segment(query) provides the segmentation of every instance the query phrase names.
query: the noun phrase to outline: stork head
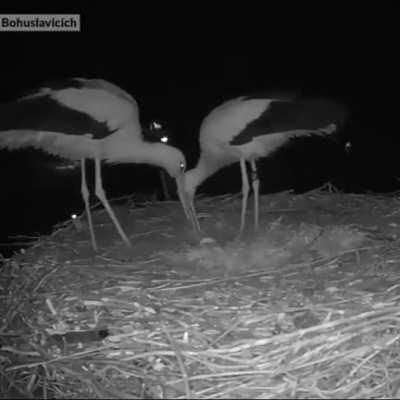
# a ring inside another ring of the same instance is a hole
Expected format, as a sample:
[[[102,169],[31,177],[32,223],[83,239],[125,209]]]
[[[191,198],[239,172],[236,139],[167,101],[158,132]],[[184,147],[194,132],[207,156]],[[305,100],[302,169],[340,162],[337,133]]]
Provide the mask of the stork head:
[[[185,157],[181,151],[173,146],[165,145],[162,143],[157,143],[156,147],[160,150],[154,152],[157,158],[156,163],[165,169],[171,177],[177,179],[181,176],[183,176],[186,170],[186,161]]]
[[[193,201],[198,187],[210,176],[225,165],[230,163],[230,159],[219,159],[210,154],[206,151],[203,151],[197,164],[196,167],[190,170],[185,173],[185,190],[187,195],[191,201]]]
[[[193,197],[189,197],[185,189],[185,182],[186,160],[182,152],[176,148],[168,145],[158,144],[163,150],[160,154],[158,162],[168,172],[171,177],[175,178],[177,185],[177,192],[186,216],[190,221],[197,234],[201,233],[200,232],[199,224],[193,203]]]

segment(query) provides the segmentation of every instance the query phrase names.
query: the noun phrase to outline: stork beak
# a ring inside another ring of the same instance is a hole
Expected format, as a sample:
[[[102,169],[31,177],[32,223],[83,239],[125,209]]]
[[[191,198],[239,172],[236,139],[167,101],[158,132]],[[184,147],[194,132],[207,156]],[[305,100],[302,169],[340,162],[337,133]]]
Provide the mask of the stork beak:
[[[178,195],[184,210],[186,216],[190,221],[197,235],[200,235],[200,225],[194,207],[193,200],[189,198],[189,197],[185,190],[184,181],[184,175],[180,174],[176,179]]]

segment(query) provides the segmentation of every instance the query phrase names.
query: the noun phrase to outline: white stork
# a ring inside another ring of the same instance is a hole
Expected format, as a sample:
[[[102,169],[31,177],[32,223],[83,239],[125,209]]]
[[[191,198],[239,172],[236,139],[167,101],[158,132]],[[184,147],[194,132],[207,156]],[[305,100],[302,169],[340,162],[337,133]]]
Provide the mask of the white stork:
[[[0,106],[0,147],[10,150],[31,147],[72,160],[79,160],[81,164],[81,190],[87,213],[93,248],[98,249],[94,233],[89,204],[89,193],[86,182],[85,169],[85,159],[90,158],[95,160],[95,193],[106,209],[126,245],[131,247],[131,243],[119,223],[108,202],[103,188],[101,170],[101,160],[111,163],[148,163],[164,168],[176,180],[179,197],[187,217],[193,220],[193,216],[183,188],[186,160],[181,151],[171,146],[161,143],[148,143],[143,138],[139,118],[139,111],[135,99],[122,89],[104,80],[94,79],[73,78],[64,81],[54,82],[44,86],[12,102]]]
[[[240,232],[241,234],[245,225],[245,216],[249,191],[249,185],[246,168],[246,160],[250,163],[252,172],[251,177],[254,194],[255,210],[255,229],[258,230],[259,200],[259,181],[257,175],[256,162],[258,158],[267,156],[284,144],[291,138],[299,136],[328,136],[337,132],[339,125],[344,122],[347,116],[347,112],[343,106],[332,101],[324,99],[297,99],[293,97],[277,98],[269,98],[261,96],[243,96],[225,102],[211,111],[204,119],[200,128],[199,138],[201,154],[196,167],[185,174],[185,189],[193,208],[193,201],[196,190],[201,183],[220,169],[235,162],[240,161],[242,181],[242,206]],[[199,224],[196,219],[196,224],[199,230]]]

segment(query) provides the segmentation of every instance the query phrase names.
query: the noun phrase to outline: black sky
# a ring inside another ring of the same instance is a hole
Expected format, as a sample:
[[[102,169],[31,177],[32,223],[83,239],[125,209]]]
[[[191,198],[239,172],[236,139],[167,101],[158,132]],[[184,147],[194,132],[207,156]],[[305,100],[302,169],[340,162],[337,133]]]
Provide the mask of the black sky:
[[[101,10],[82,13],[82,31],[78,33],[2,33],[2,99],[12,95],[15,90],[43,80],[74,75],[99,76],[117,82],[145,102],[149,96],[159,109],[167,105],[161,99],[173,98],[188,106],[188,100],[196,102],[197,98],[207,97],[208,101],[248,91],[268,89],[273,86],[319,91],[335,95],[359,98],[365,94],[381,90],[395,70],[395,28],[389,21],[390,10],[383,16],[365,13],[366,9],[349,14],[350,9],[336,10],[335,14],[327,7],[321,15],[312,10],[287,9],[285,15],[283,10],[243,10],[243,15],[231,14],[231,9],[217,14],[207,8],[166,12],[154,6],[153,10]],[[156,98],[161,97],[159,106]]]

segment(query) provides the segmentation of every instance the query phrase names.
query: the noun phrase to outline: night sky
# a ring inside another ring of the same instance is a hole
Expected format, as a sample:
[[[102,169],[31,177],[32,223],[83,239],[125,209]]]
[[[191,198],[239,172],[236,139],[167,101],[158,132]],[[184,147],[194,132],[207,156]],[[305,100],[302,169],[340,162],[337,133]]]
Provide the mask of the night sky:
[[[266,193],[284,189],[308,190],[331,179],[340,189],[351,192],[388,192],[400,189],[400,171],[397,118],[398,69],[394,9],[369,9],[360,3],[357,9],[334,8],[332,3],[325,3],[319,10],[314,6],[307,10],[288,3],[279,10],[268,1],[260,10],[242,4],[219,9],[214,3],[188,3],[187,8],[160,8],[157,2],[146,11],[137,9],[106,9],[94,11],[70,10],[37,10],[33,12],[81,13],[81,33],[0,33],[1,54],[0,101],[5,102],[13,99],[21,92],[45,81],[70,77],[102,78],[117,84],[134,96],[138,103],[143,124],[155,118],[166,121],[178,147],[185,153],[190,167],[195,165],[198,155],[197,135],[201,120],[211,109],[223,101],[240,95],[266,91],[292,91],[306,95],[332,98],[346,104],[353,113],[353,121],[348,133],[352,146],[351,154],[344,158],[342,150],[319,143],[300,143],[296,148],[286,149],[261,164],[262,191]],[[0,150],[0,176],[2,181],[0,199],[2,214],[0,241],[4,243],[9,235],[47,232],[53,224],[66,218],[74,211],[82,212],[79,171],[55,172],[53,166],[60,162],[40,153],[29,151],[8,152]],[[150,193],[159,183],[158,170],[145,166],[118,166],[104,168],[104,183],[109,197],[140,191]],[[203,189],[211,194],[241,190],[237,164],[212,177]],[[29,10],[5,10],[1,12],[23,13]]]

